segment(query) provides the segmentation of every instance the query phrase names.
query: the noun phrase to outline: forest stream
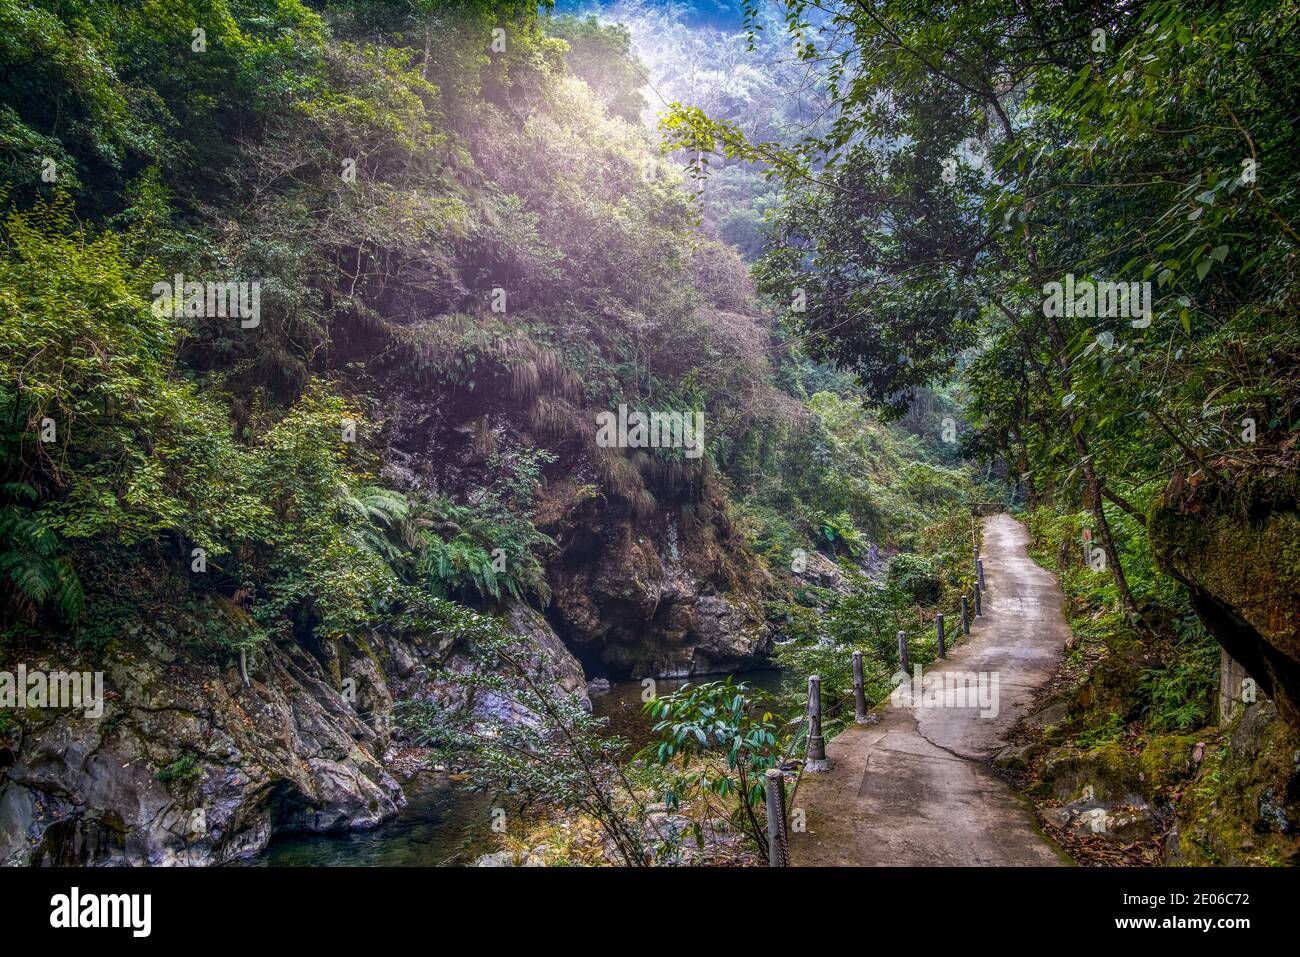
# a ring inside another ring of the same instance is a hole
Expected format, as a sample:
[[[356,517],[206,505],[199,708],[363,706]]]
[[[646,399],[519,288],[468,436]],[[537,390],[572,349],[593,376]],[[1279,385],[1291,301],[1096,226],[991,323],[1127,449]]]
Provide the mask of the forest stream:
[[[491,829],[491,796],[469,791],[463,784],[449,780],[448,774],[430,771],[417,774],[403,786],[409,802],[394,819],[372,830],[334,834],[290,834],[274,839],[262,853],[233,866],[425,866],[470,865],[483,855],[498,849],[496,836]],[[594,714],[608,719],[607,730],[628,740],[636,752],[651,741],[651,723],[641,710],[642,685],[638,680],[612,681],[608,693],[591,695]],[[782,673],[774,668],[733,674],[733,680],[747,682],[760,690],[775,692],[780,689]],[[673,692],[688,682],[684,679],[659,679],[658,690]],[[723,676],[698,676],[691,681],[715,680]]]

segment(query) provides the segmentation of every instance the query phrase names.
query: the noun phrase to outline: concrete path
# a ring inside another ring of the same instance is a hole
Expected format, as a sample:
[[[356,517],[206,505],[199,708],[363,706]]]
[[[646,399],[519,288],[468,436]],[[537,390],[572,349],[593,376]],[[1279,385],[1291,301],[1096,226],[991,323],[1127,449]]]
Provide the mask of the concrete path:
[[[1062,612],[1063,597],[1053,576],[1027,558],[1027,530],[1007,515],[985,518],[982,556],[985,572],[984,618],[976,619],[970,638],[927,672],[984,672],[998,677],[997,708],[961,707],[898,707],[887,701],[877,709],[878,723],[850,726],[827,746],[832,769],[820,774],[805,774],[791,805],[804,810],[807,832],[791,834],[791,860],[795,866],[928,865],[1051,865],[1069,862],[1038,830],[1031,808],[989,767],[989,759],[1003,746],[1007,733],[1032,706],[1034,692],[1050,679],[1069,633]],[[959,633],[959,622],[953,621],[948,630]]]

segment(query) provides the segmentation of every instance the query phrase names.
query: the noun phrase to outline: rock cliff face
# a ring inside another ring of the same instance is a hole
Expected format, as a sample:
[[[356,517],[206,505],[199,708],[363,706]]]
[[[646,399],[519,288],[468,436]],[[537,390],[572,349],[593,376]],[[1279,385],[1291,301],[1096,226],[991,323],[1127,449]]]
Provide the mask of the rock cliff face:
[[[404,490],[446,494],[461,501],[492,480],[497,454],[528,448],[546,448],[553,456],[536,508],[536,525],[556,543],[543,557],[553,597],[545,613],[553,629],[594,675],[616,678],[671,677],[739,670],[763,664],[771,650],[771,634],[760,608],[766,574],[731,525],[725,500],[703,459],[671,462],[642,450],[600,449],[595,442],[595,412],[558,399],[564,411],[557,429],[535,425],[548,398],[531,399],[511,392],[512,372],[491,354],[482,363],[473,395],[452,390],[435,396],[394,378],[388,398],[386,481]],[[566,372],[560,370],[551,386],[563,395]]]
[[[1210,751],[1197,776],[1184,789],[1174,828],[1166,842],[1167,863],[1192,865],[1269,866],[1300,864],[1300,733],[1281,720],[1273,703],[1259,702],[1244,709],[1217,748]]]
[[[249,662],[247,685],[236,662],[192,652],[157,623],[118,637],[94,654],[65,644],[7,648],[0,669],[103,671],[107,699],[102,717],[90,718],[77,711],[33,710],[0,725],[0,864],[214,864],[248,856],[281,831],[329,832],[372,827],[395,815],[406,799],[393,770],[402,742],[395,740],[394,701],[449,695],[428,674],[439,667],[468,667],[467,657],[436,634],[409,640],[371,632],[325,642],[305,635],[265,647]],[[703,460],[686,467],[639,451],[598,449],[589,433],[594,416],[567,405],[556,427],[540,425],[537,402],[511,391],[511,370],[487,357],[476,390],[428,387],[397,372],[387,379],[383,479],[387,485],[469,501],[493,480],[499,453],[544,447],[554,454],[537,505],[536,526],[555,542],[542,557],[554,597],[544,613],[515,604],[504,617],[555,684],[584,697],[588,677],[663,677],[736,670],[763,663],[771,649],[770,631],[760,610],[765,574],[729,521],[726,501]],[[562,395],[573,394],[562,375],[530,352]],[[512,708],[489,697],[474,701],[476,709]]]
[[[24,709],[0,736],[0,865],[217,864],[257,852],[278,832],[330,832],[372,827],[392,817],[405,802],[402,787],[387,768],[397,751],[392,719],[393,700],[447,693],[430,680],[429,670],[459,662],[457,649],[444,647],[435,636],[409,643],[378,635],[311,650],[292,642],[276,644],[251,663],[246,687],[237,666],[188,655],[145,628],[88,657],[68,648],[0,663],[0,670],[13,671],[21,660],[30,669],[103,671],[105,700],[102,717],[90,718],[82,710]],[[560,686],[585,696],[582,670],[540,616],[529,608],[514,608],[508,621]]]
[[[719,594],[717,582],[701,576],[683,556],[674,528],[670,525],[663,545],[647,534],[625,527],[605,530],[597,538],[598,558],[592,563],[567,566],[558,571],[551,615],[573,648],[596,669],[614,677],[674,677],[744,669],[764,660],[772,647],[768,627],[744,594]]]
[[[1300,729],[1300,477],[1290,470],[1262,474],[1228,491],[1199,494],[1195,487],[1176,479],[1149,518],[1150,541],[1158,562],[1189,588],[1196,611],[1230,655],[1244,667],[1265,694],[1276,702],[1278,714],[1294,728]]]

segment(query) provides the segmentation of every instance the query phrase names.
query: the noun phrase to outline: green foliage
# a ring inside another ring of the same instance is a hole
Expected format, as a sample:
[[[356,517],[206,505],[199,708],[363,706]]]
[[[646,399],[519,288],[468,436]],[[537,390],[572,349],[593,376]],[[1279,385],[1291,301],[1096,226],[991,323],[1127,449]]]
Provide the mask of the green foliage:
[[[887,697],[893,686],[892,679],[899,666],[897,632],[908,633],[909,655],[913,663],[927,664],[937,657],[937,639],[926,629],[918,627],[914,603],[908,595],[891,584],[877,584],[862,576],[849,575],[849,591],[817,597],[818,608],[806,608],[797,604],[775,603],[769,609],[770,616],[789,639],[778,644],[773,657],[787,676],[785,707],[796,711],[805,699],[807,678],[812,675],[820,676],[824,706],[824,732],[831,737],[853,719],[851,654],[863,653],[864,691],[871,706]]]
[[[345,491],[341,504],[349,521],[355,544],[390,561],[402,555],[401,544],[391,538],[409,518],[411,511],[410,503],[402,493],[376,486],[360,486]]]
[[[82,602],[77,573],[63,543],[75,543],[90,562],[98,549],[138,547],[167,535],[188,543],[183,561],[188,566],[193,548],[206,552],[210,588],[238,582],[253,596],[252,615],[264,629],[288,629],[296,616],[333,635],[370,618],[373,599],[395,579],[386,562],[397,553],[388,535],[408,511],[402,496],[361,482],[342,436],[343,423],[361,417],[340,398],[315,384],[251,445],[235,440],[228,409],[220,398],[171,373],[181,332],[175,321],[149,306],[140,293],[143,266],[131,262],[128,248],[112,233],[96,235],[72,225],[67,205],[58,203],[7,216],[0,253],[0,404],[13,428],[6,443],[7,503],[0,511],[4,545],[0,560],[11,584],[35,606],[51,599],[65,620],[77,617]]]
[[[1167,476],[1195,476],[1203,494],[1230,496],[1266,461],[1294,469],[1300,370],[1294,266],[1300,181],[1287,106],[1297,95],[1294,72],[1276,70],[1300,44],[1294,2],[1236,2],[1194,7],[1167,0],[1103,10],[1079,5],[1044,19],[1001,0],[957,7],[927,2],[882,7],[833,1],[820,8],[826,29],[811,28],[809,63],[835,111],[832,123],[785,152],[704,110],[677,107],[664,122],[672,143],[735,159],[770,162],[788,190],[757,273],[760,288],[783,304],[798,290],[809,306],[787,320],[811,354],[854,372],[872,400],[899,413],[914,403],[918,389],[958,376],[971,403],[961,449],[1006,474],[1030,500],[1087,508],[1123,613],[1149,633],[1164,627],[1154,608],[1180,600],[1168,580],[1154,573],[1142,521]],[[1151,284],[1150,315],[1046,308],[1048,283],[1076,280]],[[789,33],[804,30],[803,3],[782,3]],[[755,33],[762,24],[760,3],[745,4]]]
[[[202,773],[202,767],[195,756],[191,754],[184,754],[165,767],[159,770],[155,776],[158,781],[164,784],[175,783],[182,786],[187,785],[197,779]]]
[[[899,663],[897,634],[905,632],[911,664],[924,666],[938,659],[934,615],[942,611],[948,620],[947,645],[952,648],[960,639],[956,626],[960,596],[969,592],[974,580],[970,572],[971,517],[957,510],[945,518],[921,529],[915,536],[920,553],[901,553],[893,557],[882,583],[851,571],[845,577],[846,589],[838,592],[827,589],[805,589],[791,602],[771,602],[767,614],[783,638],[776,646],[774,659],[787,675],[782,701],[785,709],[797,714],[804,706],[808,676],[821,677],[824,734],[835,736],[853,717],[852,656],[855,651],[862,654],[865,698],[870,707],[886,699],[895,686]]]
[[[733,824],[749,837],[759,852],[767,848],[766,818],[760,813],[765,797],[765,771],[778,765],[791,739],[749,684],[727,680],[685,685],[673,693],[655,697],[642,706],[659,741],[648,746],[642,754],[675,770],[664,789],[663,800],[671,809],[708,795],[720,799],[730,810]]]
[[[1190,731],[1203,727],[1215,720],[1219,677],[1220,647],[1197,618],[1189,615],[1174,623],[1178,638],[1166,654],[1164,667],[1147,669],[1143,672],[1138,690],[1147,726],[1154,732]]]
[[[942,594],[942,583],[931,562],[923,557],[912,554],[900,554],[891,561],[887,575],[887,580],[890,585],[897,589],[913,603],[925,606],[938,605]]]
[[[1090,749],[1102,744],[1118,741],[1123,735],[1126,726],[1118,713],[1110,712],[1100,724],[1083,732],[1076,736],[1075,743],[1081,748]]]
[[[810,517],[819,545],[824,545],[833,552],[843,550],[853,557],[859,557],[867,551],[864,537],[854,524],[848,513],[843,511],[835,515],[829,515],[819,510],[812,510]]]
[[[556,459],[551,452],[533,449],[521,451],[508,459],[494,458],[490,470],[497,480],[482,490],[473,504],[456,505],[444,496],[433,499],[420,511],[417,523],[431,524],[433,528],[421,532],[417,565],[419,576],[433,594],[499,602],[509,597],[522,601],[532,595],[545,604],[550,599],[550,587],[537,551],[555,543],[536,529],[529,516],[534,496],[541,483],[543,467]]]
[[[68,556],[59,553],[59,544],[56,536],[33,510],[20,504],[20,499],[30,502],[37,498],[37,492],[32,486],[22,482],[0,485],[0,494],[13,500],[0,507],[0,574],[7,576],[8,584],[24,599],[34,607],[50,601],[65,621],[71,622],[78,618],[84,605],[82,586]]]
[[[1149,734],[1199,730],[1215,719],[1220,647],[1192,610],[1185,591],[1138,551],[1126,552],[1133,590],[1151,605],[1152,613],[1169,622],[1169,635],[1146,639],[1142,650],[1150,665],[1142,670],[1132,707]],[[1091,570],[1081,559],[1082,530],[1091,523],[1089,513],[1058,513],[1044,506],[1027,515],[1033,558],[1059,574],[1067,597],[1067,613],[1078,641],[1108,647],[1121,654],[1133,639],[1119,612],[1119,596],[1109,575]],[[1146,538],[1135,534],[1129,541],[1144,543]]]
[[[564,16],[546,19],[542,25],[548,35],[565,40],[568,45],[565,60],[569,70],[600,96],[610,114],[637,123],[647,104],[641,92],[646,82],[645,69],[631,49],[631,36],[626,27],[620,24],[603,24],[594,16],[585,17]]]
[[[866,558],[870,544],[913,546],[921,530],[934,522],[937,514],[953,514],[964,509],[964,502],[979,497],[978,486],[968,469],[940,464],[935,451],[915,436],[883,423],[853,396],[818,391],[808,401],[816,417],[786,438],[769,461],[742,459],[728,469],[751,480],[741,504],[742,518],[757,548],[774,565],[789,567],[789,556],[795,547],[818,548],[856,561]]]
[[[668,147],[719,147],[728,161],[702,205],[638,119],[643,75],[627,30],[588,19],[539,17],[535,3],[189,0],[140,4],[0,0],[0,181],[11,183],[0,240],[0,414],[7,425],[0,522],[5,618],[61,630],[87,605],[77,636],[98,647],[152,616],[180,623],[182,637],[223,653],[277,639],[328,641],[377,628],[493,647],[493,630],[459,606],[550,599],[545,564],[557,547],[533,512],[548,474],[634,522],[677,516],[686,545],[738,579],[748,543],[785,568],[794,548],[820,548],[852,566],[874,545],[910,548],[883,586],[853,576],[848,595],[798,594],[779,611],[793,639],[780,653],[799,681],[815,668],[840,700],[851,650],[864,650],[876,699],[896,661],[895,632],[909,631],[917,661],[929,660],[929,616],[968,584],[960,510],[981,489],[937,436],[936,419],[956,411],[965,392],[925,381],[962,365],[957,353],[976,340],[975,279],[1004,279],[1015,250],[996,267],[930,252],[977,245],[983,214],[975,201],[950,210],[925,173],[935,148],[973,125],[965,110],[941,111],[937,130],[907,119],[944,98],[891,48],[862,68],[896,94],[897,117],[883,116],[856,85],[842,103],[901,134],[902,154],[881,159],[856,132],[808,119],[780,101],[781,85],[814,62],[733,66],[748,94],[714,92],[729,112],[715,123],[700,109],[667,118]],[[591,456],[583,423],[614,404],[705,412],[708,453],[698,462],[673,453]],[[759,277],[783,316],[794,284],[804,288],[813,310],[784,327],[757,308],[742,257],[710,237],[736,238],[757,254],[759,215],[778,204],[778,187],[750,162],[760,158],[797,181],[817,166],[790,148],[800,128],[855,148],[791,193]],[[1024,393],[1026,356],[995,328],[999,362],[970,389],[1000,433],[969,447],[997,451],[1024,434],[1033,453],[1060,444],[1030,431],[1059,396]],[[598,809],[631,857],[641,852],[612,809],[624,801],[592,726],[555,703],[556,723],[517,745],[542,755],[566,729],[581,731],[557,786]],[[260,326],[151,309],[150,289],[179,271],[191,279],[258,280],[263,294]],[[903,432],[862,407],[860,389],[813,358],[841,359],[885,405],[913,404]],[[550,779],[500,753],[493,774],[539,794]],[[664,42],[683,63],[743,60],[695,55],[669,15]],[[715,752],[729,772],[694,784],[720,798],[719,783],[760,766]],[[730,743],[765,735],[732,709]],[[1261,397],[1244,391],[1225,398],[1225,415]],[[725,693],[688,704],[724,715]],[[1126,561],[1149,560],[1125,527]],[[495,288],[509,289],[508,311],[491,310]],[[46,156],[59,168],[54,184],[38,177]],[[493,27],[505,28],[506,49],[489,49]],[[206,51],[192,49],[194,24],[206,30]],[[53,443],[39,437],[46,418],[58,429]]]

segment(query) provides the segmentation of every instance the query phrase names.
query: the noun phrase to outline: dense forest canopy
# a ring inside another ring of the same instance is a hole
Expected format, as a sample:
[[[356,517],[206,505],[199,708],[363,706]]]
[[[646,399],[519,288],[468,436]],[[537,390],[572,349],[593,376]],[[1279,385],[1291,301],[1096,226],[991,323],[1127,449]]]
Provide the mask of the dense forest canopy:
[[[79,613],[81,584],[55,540],[135,547],[153,538],[184,569],[194,547],[204,549],[219,591],[242,592],[262,633],[303,601],[321,621],[357,622],[368,591],[391,573],[498,594],[545,590],[529,549],[545,541],[510,509],[530,497],[547,459],[524,449],[501,452],[490,471],[505,487],[472,504],[475,520],[448,544],[426,530],[452,504],[418,501],[375,481],[377,437],[397,384],[447,383],[456,402],[507,377],[534,433],[572,443],[580,409],[593,402],[648,401],[710,410],[710,457],[698,470],[666,453],[649,466],[660,484],[648,488],[626,457],[598,462],[604,480],[632,510],[674,496],[692,519],[713,509],[700,491],[715,460],[750,485],[780,448],[767,422],[797,434],[807,422],[763,396],[765,369],[787,353],[740,317],[749,295],[742,265],[728,247],[692,238],[693,198],[638,125],[644,76],[623,29],[581,19],[540,20],[531,6],[253,3],[144,8],[130,15],[98,4],[5,7],[8,58],[43,51],[6,81],[4,179],[9,183],[6,268],[10,443],[11,584],[33,607],[55,595],[65,617]],[[173,281],[256,282],[257,318],[212,323],[193,308],[159,310],[155,285]],[[500,540],[512,570],[497,584],[485,540]],[[499,54],[460,38],[503,29]],[[39,441],[39,422],[54,421],[56,441]]]

